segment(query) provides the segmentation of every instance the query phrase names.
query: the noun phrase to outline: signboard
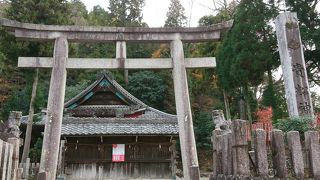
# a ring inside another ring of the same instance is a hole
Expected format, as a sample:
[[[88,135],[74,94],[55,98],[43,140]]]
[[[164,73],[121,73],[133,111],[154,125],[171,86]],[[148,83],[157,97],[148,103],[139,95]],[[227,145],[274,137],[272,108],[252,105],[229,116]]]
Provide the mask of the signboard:
[[[125,144],[113,144],[112,147],[112,162],[124,162],[125,160]]]

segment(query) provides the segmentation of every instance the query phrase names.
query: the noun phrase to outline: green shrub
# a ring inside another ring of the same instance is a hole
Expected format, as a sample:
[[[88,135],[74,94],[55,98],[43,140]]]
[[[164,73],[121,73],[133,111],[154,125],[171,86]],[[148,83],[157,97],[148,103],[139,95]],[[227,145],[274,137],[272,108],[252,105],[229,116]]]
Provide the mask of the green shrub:
[[[297,118],[279,119],[274,125],[274,127],[281,130],[285,132],[292,131],[298,131],[300,134],[301,135],[306,131],[314,129],[313,122],[313,118],[311,117],[295,117]]]
[[[196,142],[198,147],[210,148],[212,144],[211,143],[211,135],[215,125],[214,124],[211,115],[211,113],[207,112],[197,112],[199,113],[195,113],[194,128],[196,138]]]
[[[38,138],[35,144],[34,145],[30,150],[29,156],[32,163],[33,162],[40,162],[41,155],[42,149],[42,143],[43,139],[42,138]]]

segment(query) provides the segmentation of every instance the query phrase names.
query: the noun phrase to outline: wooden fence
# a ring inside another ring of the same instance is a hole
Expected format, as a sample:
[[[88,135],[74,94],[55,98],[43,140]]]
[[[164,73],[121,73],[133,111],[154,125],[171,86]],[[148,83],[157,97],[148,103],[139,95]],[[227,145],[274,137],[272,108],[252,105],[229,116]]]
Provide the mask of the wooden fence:
[[[7,142],[4,141],[0,139],[0,179],[5,180],[20,180],[21,178],[22,169],[18,168],[19,158],[19,139],[17,138],[8,138]]]
[[[273,129],[270,134],[271,146],[267,146],[267,132],[262,129],[255,129],[252,144],[253,142],[254,150],[249,152],[247,137],[247,126],[246,121],[240,120],[232,121],[231,131],[214,130],[212,138],[213,146],[213,174],[211,179],[240,179],[255,178],[259,179],[278,178],[301,179],[307,178],[320,179],[320,156],[319,131],[309,131],[304,134],[304,142],[300,142],[300,134],[296,131],[291,131],[285,134],[281,130]]]

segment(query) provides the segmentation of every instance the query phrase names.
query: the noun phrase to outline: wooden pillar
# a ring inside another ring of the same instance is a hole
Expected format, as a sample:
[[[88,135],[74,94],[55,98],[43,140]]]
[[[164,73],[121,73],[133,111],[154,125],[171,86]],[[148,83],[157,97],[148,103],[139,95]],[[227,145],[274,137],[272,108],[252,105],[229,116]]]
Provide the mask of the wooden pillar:
[[[65,91],[66,79],[66,63],[68,56],[68,41],[64,38],[60,37],[55,40],[54,53],[54,59],[52,72],[51,77],[49,92],[47,111],[46,121],[44,135],[42,151],[41,158],[41,162],[39,172],[46,172],[49,180],[54,180],[56,176],[57,163],[58,159],[60,138],[62,121],[63,116],[64,102]]]
[[[125,84],[128,84],[128,70],[126,70],[124,65],[125,65],[125,61],[127,57],[126,52],[126,42],[124,41],[117,41],[116,44],[116,57],[119,62],[120,66],[119,68],[122,69],[124,69],[124,74],[124,78]]]
[[[169,149],[171,153],[171,166],[172,178],[175,178],[177,168],[176,165],[177,164],[176,160],[177,156],[176,149],[176,140],[172,140],[170,141],[171,143],[171,147],[170,145]]]
[[[183,45],[180,39],[176,39],[171,42],[171,55],[173,62],[173,76],[175,97],[176,109],[177,116],[178,120],[179,130],[179,134],[181,149],[182,161],[183,165],[184,179],[198,180],[200,177],[198,161],[194,134],[192,117],[191,110],[188,87],[184,56]]]
[[[64,170],[64,158],[65,144],[65,140],[61,140],[60,145],[59,153],[58,164],[58,168],[57,173],[58,175],[62,175]]]
[[[17,179],[16,169],[17,171],[19,164],[19,145],[20,143],[19,138],[8,138],[8,143],[12,144],[13,146],[12,164],[12,168],[11,173],[12,179]]]

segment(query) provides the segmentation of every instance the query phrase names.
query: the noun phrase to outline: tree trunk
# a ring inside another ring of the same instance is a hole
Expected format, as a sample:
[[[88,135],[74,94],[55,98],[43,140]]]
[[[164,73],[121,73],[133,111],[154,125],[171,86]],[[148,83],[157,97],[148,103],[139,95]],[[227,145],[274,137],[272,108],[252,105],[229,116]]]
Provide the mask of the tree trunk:
[[[249,128],[251,136],[251,140],[253,140],[252,122],[251,108],[250,105],[249,90],[249,88],[247,84],[244,88],[244,95],[246,106],[247,113],[249,124]],[[255,148],[254,147],[253,145],[255,144],[251,143],[251,149]]]
[[[226,113],[226,118],[227,120],[231,120],[231,116],[229,104],[227,93],[224,89],[223,91],[224,101]]]
[[[37,87],[38,83],[38,79],[39,69],[36,69],[36,73],[35,73],[33,82],[31,98],[29,108],[28,122],[26,132],[24,144],[23,152],[21,160],[21,163],[25,163],[27,158],[28,158],[29,154],[31,138],[33,121],[34,109],[34,103],[36,95]]]
[[[240,90],[240,97],[241,95],[239,102],[239,107],[240,119],[245,120],[246,120],[246,114],[245,109],[246,109],[244,100],[243,99],[244,94],[243,90],[243,87],[241,87]]]
[[[251,125],[252,123],[251,109],[250,105],[249,90],[248,86],[245,86],[244,89],[244,96],[246,104],[246,107],[248,119]]]

